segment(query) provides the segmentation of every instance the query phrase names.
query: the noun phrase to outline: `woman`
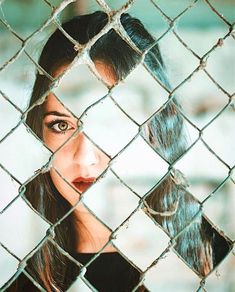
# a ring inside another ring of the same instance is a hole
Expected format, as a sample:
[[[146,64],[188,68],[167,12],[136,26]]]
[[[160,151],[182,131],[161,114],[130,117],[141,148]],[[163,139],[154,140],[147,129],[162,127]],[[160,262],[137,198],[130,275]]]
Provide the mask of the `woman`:
[[[56,98],[52,93],[48,93],[45,102],[32,108],[27,117],[27,123],[52,151],[57,153],[53,162],[53,166],[49,172],[40,175],[28,184],[26,197],[35,209],[52,224],[56,222],[65,215],[78,200],[78,193],[82,194],[108,167],[110,159],[103,151],[95,146],[80,129],[80,125],[78,121]],[[148,212],[171,238],[175,238],[174,248],[181,257],[196,273],[202,277],[206,276],[228,251],[228,245],[222,240],[225,251],[218,256],[215,251],[216,247],[213,240],[220,237],[200,213],[200,204],[186,190],[185,181],[180,181],[173,170],[154,191],[144,198],[145,212]],[[80,203],[74,211],[55,228],[55,242],[82,264],[86,264],[99,251],[104,247],[97,260],[88,266],[85,278],[99,291],[131,291],[140,284],[137,291],[146,291],[145,287],[139,283],[141,274],[139,270],[131,266],[116,250],[111,244],[107,244],[110,234],[98,220],[94,219]],[[125,77],[142,59],[140,52],[146,53],[144,62],[153,75],[166,87],[170,89],[160,51],[153,38],[145,29],[138,19],[133,18],[127,14],[122,14],[121,22],[128,35],[138,50],[132,48],[112,29],[98,39],[91,48],[89,53],[98,73],[109,89]],[[183,120],[179,112],[179,106],[175,98],[170,100],[162,110],[141,127],[141,134],[144,138],[170,165],[185,152],[186,146],[183,130]],[[59,251],[56,245],[48,240],[43,246],[27,263],[26,271],[47,291],[66,291],[79,274],[80,267]],[[65,37],[61,31],[57,29],[49,39],[44,47],[39,60],[39,64],[45,72],[56,78],[66,70],[78,53],[74,44]],[[76,17],[63,25],[63,29],[80,44],[85,44],[98,34],[109,21],[108,15],[103,12],[96,12],[92,14]],[[30,104],[32,105],[48,92],[52,82],[48,75],[37,73]],[[14,282],[8,291],[20,291],[24,289],[30,291],[37,288],[22,275]],[[197,214],[197,219],[193,224],[186,228]],[[73,135],[74,139],[68,139]]]

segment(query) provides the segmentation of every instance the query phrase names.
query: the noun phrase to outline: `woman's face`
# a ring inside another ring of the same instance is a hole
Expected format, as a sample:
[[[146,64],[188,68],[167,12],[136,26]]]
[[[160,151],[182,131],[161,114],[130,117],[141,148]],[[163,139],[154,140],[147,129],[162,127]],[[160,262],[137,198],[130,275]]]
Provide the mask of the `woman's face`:
[[[73,206],[79,199],[79,194],[83,193],[96,179],[106,168],[110,159],[100,150],[85,136],[83,132],[79,132],[56,152],[50,173],[53,183],[62,196]],[[70,112],[63,107],[63,106],[51,92],[47,98],[44,108],[43,131],[43,139],[46,145],[54,152],[74,133],[78,126],[79,122],[76,118],[72,116]],[[116,79],[114,72],[103,63],[97,61],[95,64],[97,70],[104,81],[110,86],[114,84]],[[66,68],[66,66],[62,66],[54,73],[54,77],[56,77],[62,73]],[[77,192],[67,184],[69,183],[79,192]],[[54,170],[57,169],[60,175]],[[65,178],[68,183],[66,183],[63,178]]]

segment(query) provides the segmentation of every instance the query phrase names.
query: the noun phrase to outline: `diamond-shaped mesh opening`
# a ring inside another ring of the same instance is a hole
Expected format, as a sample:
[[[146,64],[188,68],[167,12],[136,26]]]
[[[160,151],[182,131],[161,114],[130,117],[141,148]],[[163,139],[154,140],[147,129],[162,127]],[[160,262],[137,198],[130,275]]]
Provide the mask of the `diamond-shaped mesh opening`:
[[[234,158],[234,68],[233,63],[234,31],[231,4],[210,0],[175,1],[171,3],[161,0],[131,1],[97,1],[50,0],[30,1],[0,0],[1,51],[0,70],[0,175],[1,182],[0,219],[0,290],[55,291],[180,291],[219,290],[230,291],[234,285],[232,276],[234,235],[233,226]]]
[[[124,81],[116,86],[112,92],[112,96],[117,103],[126,113],[130,115],[133,120],[139,124],[143,123],[151,117],[156,111],[160,110],[161,106],[167,101],[169,95],[167,91],[150,76],[148,71],[141,64],[133,71],[128,76]]]
[[[168,25],[167,20],[162,17],[161,16],[161,12],[156,9],[154,9],[153,2],[154,1],[149,1],[145,2],[138,0],[134,1],[132,5],[128,11],[133,17],[135,17],[140,20],[144,24],[146,28],[156,39],[157,40],[161,38],[169,29]],[[145,10],[145,14],[141,13]]]
[[[0,71],[0,78],[1,90],[8,98],[11,101],[22,110],[26,110],[31,88],[29,85],[33,83],[33,65],[32,63],[25,54],[21,53],[14,61],[14,62],[9,64],[4,70]],[[12,86],[13,83],[16,86]]]
[[[15,128],[20,121],[21,116],[21,112],[14,107],[7,99],[5,95],[1,95],[0,93],[0,106],[2,110],[1,118],[0,123],[1,127],[0,125],[0,139],[1,140],[14,128]]]
[[[19,198],[9,206],[4,212],[1,216],[1,224],[2,228],[1,237],[1,243],[5,246],[9,248],[9,250],[19,258],[22,259],[43,239],[46,234],[46,231],[49,226],[41,217],[34,213],[29,207],[22,199],[23,198]],[[35,230],[32,230],[32,222],[34,222]],[[17,241],[19,244],[15,244]]]
[[[124,148],[133,137],[138,133],[138,129],[137,125],[130,120],[115,104],[109,97],[103,100],[93,108],[87,111],[85,115],[81,120],[84,125],[84,131],[92,140],[96,142],[98,146],[111,156],[114,156]],[[115,144],[111,142],[116,139],[117,135],[119,138]]]
[[[235,71],[234,66],[234,59],[230,57],[232,53],[234,50],[234,37],[230,36],[227,31],[227,34],[219,40],[218,44],[216,48],[211,54],[208,59],[206,69],[212,78],[218,85],[220,87],[226,92],[227,92],[232,95],[234,92],[234,75]],[[229,70],[228,75],[228,79],[224,77],[224,72]],[[220,69],[217,68],[219,67]]]
[[[114,230],[124,221],[128,218],[131,213],[137,208],[139,202],[139,198],[128,188],[122,184],[118,178],[110,171],[105,174],[106,175],[85,193],[83,201],[88,208],[110,228]],[[113,206],[112,210],[108,207],[111,205]]]
[[[152,263],[156,259],[160,256],[167,246],[167,236],[163,233],[161,229],[157,228],[151,219],[142,211],[138,211],[133,214],[131,218],[115,233],[115,237],[112,241],[117,248],[138,267],[143,271],[147,269]],[[151,237],[148,237],[147,234],[151,234]],[[137,227],[141,225],[141,229]],[[158,244],[155,243],[158,242]]]
[[[205,179],[208,175],[208,172],[214,177],[218,180],[217,187],[228,174],[229,171],[225,164],[218,159],[205,147],[203,143],[199,140],[190,150],[190,151],[175,164],[175,167],[187,176],[189,184],[195,179],[199,180],[201,179],[205,181]],[[193,159],[196,153],[200,155],[197,160]],[[200,169],[200,165],[205,162],[205,165],[203,169]],[[197,192],[195,192],[194,195],[197,196]],[[201,195],[199,191],[198,196]],[[205,196],[205,189],[204,194]]]
[[[2,211],[18,194],[18,190],[20,186],[20,184],[16,181],[6,172],[1,168],[0,169],[0,179],[2,183],[2,187],[0,192],[1,194],[0,210]]]
[[[217,14],[212,11],[208,4],[204,1],[200,2],[199,3],[187,11],[179,20],[177,29],[177,33],[180,38],[189,46],[191,50],[200,56],[202,56],[210,50],[212,46],[216,44],[219,38],[227,34],[229,27]],[[187,32],[188,28],[187,24],[189,21],[189,19],[194,19],[196,26],[205,26],[205,24],[202,24],[200,17],[202,11],[207,14],[207,20],[208,24],[205,30],[205,38],[203,42],[202,41],[200,46],[197,45],[197,42],[201,40],[193,37],[193,35]]]
[[[44,147],[27,129],[27,128],[24,124],[20,124],[16,129],[1,142],[0,147],[0,163],[17,179],[22,183],[29,179],[36,174],[36,172],[42,168],[47,164],[51,154],[49,150]],[[16,164],[16,160],[18,163]]]
[[[7,1],[1,1],[1,19],[5,21],[20,37],[25,38],[29,37],[35,31],[40,28],[47,19],[49,14],[51,13],[51,8],[43,1],[37,1],[33,0],[33,4],[35,5],[35,12],[31,14],[30,8],[27,4],[27,2],[19,3],[13,0],[9,0]],[[37,22],[34,21],[34,18],[36,18]],[[20,22],[20,26],[16,24]],[[25,17],[26,14],[29,17]]]
[[[107,95],[108,91],[107,87],[101,81],[97,80],[97,78],[91,71],[88,66],[84,64],[81,64],[74,67],[68,72],[63,77],[58,87],[56,87],[53,91],[63,104],[65,104],[67,108],[71,110],[78,118],[86,111],[88,107],[97,102],[101,99],[106,95]],[[89,84],[89,87],[86,85]]]
[[[172,84],[176,86],[176,87],[183,82],[188,79],[190,75],[194,72],[199,65],[199,60],[180,42],[172,31],[171,31],[166,35],[159,41],[159,45],[161,46],[163,50],[168,56],[170,65],[169,68],[169,75],[172,81]],[[174,48],[174,53],[172,53],[172,48]]]
[[[195,291],[198,287],[198,283],[201,279],[196,275],[185,265],[181,261],[174,252],[169,252],[163,258],[159,260],[157,264],[147,271],[144,282],[145,286],[151,291],[158,290],[171,291],[172,287],[172,282],[174,282],[176,286],[175,291],[183,291],[186,289],[190,291]],[[169,270],[169,266],[171,267]]]
[[[4,68],[7,64],[7,62],[16,56],[20,50],[22,44],[20,39],[19,39],[14,35],[7,29],[5,24],[1,22],[0,26],[1,40],[1,47],[2,51],[1,53],[0,70]],[[11,44],[10,49],[8,44]]]
[[[201,69],[189,80],[176,90],[177,96],[182,106],[182,110],[185,116],[197,127],[201,129],[209,123],[220,111],[224,109],[228,101],[228,97],[220,90],[217,87]],[[193,86],[194,91],[190,90]]]

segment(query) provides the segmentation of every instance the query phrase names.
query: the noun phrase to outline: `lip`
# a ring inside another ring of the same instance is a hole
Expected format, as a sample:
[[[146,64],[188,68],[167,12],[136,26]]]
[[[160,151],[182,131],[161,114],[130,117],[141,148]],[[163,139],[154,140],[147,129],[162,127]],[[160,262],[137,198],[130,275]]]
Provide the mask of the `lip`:
[[[96,179],[95,177],[89,177],[83,178],[85,177],[79,177],[77,178],[72,182],[76,189],[81,193],[82,193],[87,190]]]

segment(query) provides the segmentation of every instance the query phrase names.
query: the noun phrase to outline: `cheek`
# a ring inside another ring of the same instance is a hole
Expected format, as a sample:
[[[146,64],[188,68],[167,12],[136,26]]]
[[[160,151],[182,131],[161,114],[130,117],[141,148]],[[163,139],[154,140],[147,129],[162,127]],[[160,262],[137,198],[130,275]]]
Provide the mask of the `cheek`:
[[[55,151],[55,146],[54,144],[56,143],[53,143],[55,139],[52,139],[52,135],[50,134],[49,133],[48,129],[44,126],[43,125],[42,138],[44,142],[47,146],[49,148],[53,151]]]
[[[110,160],[107,156],[102,153],[100,158],[101,164],[101,166],[103,170],[108,166]]]
[[[67,179],[70,177],[71,172],[70,170],[73,164],[73,149],[72,144],[68,142],[67,144],[66,144],[60,149],[55,153],[53,158],[52,165],[59,171],[61,175]],[[52,151],[54,150],[54,152],[59,148],[57,147],[55,149],[51,149]]]
[[[56,153],[54,158],[52,164],[55,169],[51,167],[50,174],[50,175],[55,186],[59,193],[72,205],[73,205],[78,201],[79,197],[79,193],[78,193],[64,180],[65,178],[68,182],[72,180],[71,179],[72,172],[71,168],[73,161],[71,154],[72,152],[69,145],[66,145],[62,148]],[[60,174],[60,175],[54,170],[56,169]]]
[[[54,185],[60,194],[72,205],[73,205],[79,200],[80,196],[70,185],[63,180],[63,178],[58,175],[54,169],[51,169],[50,171],[50,175]]]
[[[72,164],[72,158],[71,151],[70,147],[64,146],[66,147],[61,148],[59,151],[54,154],[54,156],[52,164],[62,175],[65,175],[68,171],[68,166]]]
[[[48,130],[46,126],[43,127],[42,138],[43,140],[46,145],[50,150],[54,152],[63,144],[70,138],[70,135],[66,134],[58,134],[52,133],[52,132]],[[69,144],[69,140],[67,143]],[[66,145],[65,146],[66,148]]]

